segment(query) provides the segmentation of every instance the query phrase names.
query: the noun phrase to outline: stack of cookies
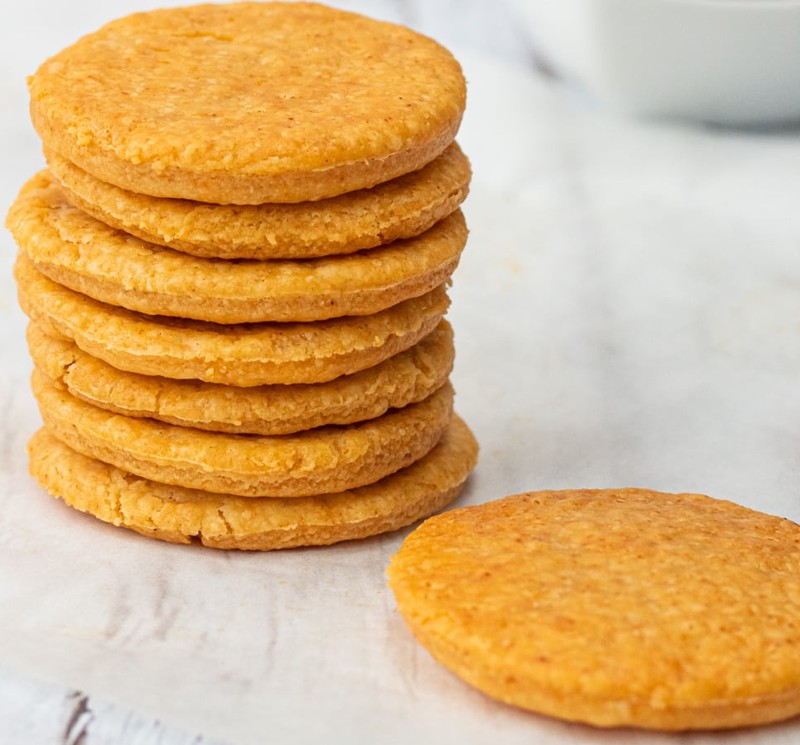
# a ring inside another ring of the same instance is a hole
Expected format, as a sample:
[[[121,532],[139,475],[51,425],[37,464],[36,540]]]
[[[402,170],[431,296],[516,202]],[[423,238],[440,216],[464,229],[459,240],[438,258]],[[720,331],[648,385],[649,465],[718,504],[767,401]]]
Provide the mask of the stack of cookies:
[[[308,3],[243,3],[189,7],[138,14],[109,24],[48,60],[30,80],[32,121],[44,144],[48,168],[25,184],[6,221],[21,250],[15,269],[21,306],[31,320],[27,336],[35,367],[31,383],[46,426],[29,443],[31,472],[48,491],[81,511],[159,539],[227,548],[264,549],[331,543],[392,530],[433,513],[455,498],[475,463],[478,445],[452,408],[453,334],[443,317],[448,307],[446,288],[468,236],[459,207],[467,193],[471,169],[454,140],[465,105],[465,83],[458,64],[442,46],[405,28]]]

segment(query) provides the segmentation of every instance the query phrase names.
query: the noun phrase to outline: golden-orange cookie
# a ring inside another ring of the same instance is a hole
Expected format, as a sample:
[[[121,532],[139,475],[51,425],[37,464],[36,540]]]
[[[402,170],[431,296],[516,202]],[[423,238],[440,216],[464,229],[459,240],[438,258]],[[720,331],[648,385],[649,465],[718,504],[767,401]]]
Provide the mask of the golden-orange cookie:
[[[50,151],[46,152],[49,169],[73,204],[102,222],[150,242],[206,258],[247,259],[297,259],[346,254],[418,235],[454,211],[467,196],[471,174],[469,161],[454,142],[437,158],[421,169],[368,189],[351,192],[320,201],[291,204],[217,205],[179,199],[164,199],[130,192],[98,180],[65,159]]]
[[[96,301],[59,285],[35,270],[27,258],[20,253],[15,266],[19,302],[24,312],[48,333],[73,340],[83,351],[120,369],[143,374],[202,381],[245,387],[269,384],[310,383],[324,382],[371,367],[412,346],[437,326],[447,309],[449,301],[443,286],[370,316],[341,318],[311,323],[270,323],[227,326],[176,318],[146,316]]]
[[[100,180],[143,194],[218,203],[252,204],[314,200],[372,186],[420,168],[440,154],[454,139],[465,105],[465,84],[458,62],[437,43],[406,28],[311,3],[248,2],[175,8],[140,13],[112,22],[48,59],[29,80],[32,120],[45,145]]]
[[[800,713],[800,525],[699,494],[668,494],[639,489],[530,492],[436,516],[412,533],[392,560],[388,574],[400,610],[419,641],[440,661],[463,679],[499,700],[545,714],[604,727],[627,726],[668,730],[733,728],[780,720]]]
[[[176,380],[121,371],[83,352],[71,341],[47,335],[34,323],[29,324],[27,335],[30,353],[37,368],[76,397],[101,408],[127,416],[147,417],[174,424],[213,431],[246,434],[281,435],[332,424],[343,425],[378,417],[390,410],[423,400],[444,384],[452,368],[454,356],[452,329],[445,320],[434,331],[412,347],[371,368],[324,383],[275,385],[244,388],[187,380]]]
[[[373,314],[411,298],[422,295],[448,280],[457,265],[468,234],[461,211],[452,214],[418,237],[346,256],[304,260],[236,261],[197,258],[140,240],[100,222],[73,206],[47,171],[41,171],[24,186],[8,215],[7,224],[17,243],[38,270],[56,282],[102,302],[151,315],[175,316],[224,324],[316,321],[345,316]]]
[[[270,498],[247,498],[207,493],[145,480],[73,451],[42,428],[29,442],[30,471],[48,492],[75,508],[114,525],[127,528],[149,537],[185,545],[197,540],[210,547],[225,549],[263,550],[330,544],[340,541],[363,538],[403,527],[444,507],[458,495],[477,458],[478,446],[466,425],[456,416],[439,444],[428,455],[407,468],[370,485],[337,494],[292,499]]]
[[[453,389],[448,383],[423,401],[388,413],[375,419],[343,427],[324,427],[284,436],[242,435],[201,431],[146,419],[121,416],[83,402],[53,384],[46,376],[34,370],[32,386],[44,422],[52,433],[78,452],[117,466],[137,475],[164,483],[247,497],[301,497],[350,489],[374,482],[414,462],[431,450],[438,441],[452,418]]]

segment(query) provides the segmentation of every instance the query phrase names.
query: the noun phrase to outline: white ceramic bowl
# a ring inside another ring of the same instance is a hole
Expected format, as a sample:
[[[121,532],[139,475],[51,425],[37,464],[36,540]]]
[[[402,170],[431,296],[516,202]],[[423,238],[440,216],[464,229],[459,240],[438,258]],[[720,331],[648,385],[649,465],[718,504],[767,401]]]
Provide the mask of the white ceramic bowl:
[[[515,4],[540,54],[558,74],[580,83],[596,98],[615,109],[646,116],[661,116],[713,123],[750,126],[800,123],[800,0],[515,0]]]

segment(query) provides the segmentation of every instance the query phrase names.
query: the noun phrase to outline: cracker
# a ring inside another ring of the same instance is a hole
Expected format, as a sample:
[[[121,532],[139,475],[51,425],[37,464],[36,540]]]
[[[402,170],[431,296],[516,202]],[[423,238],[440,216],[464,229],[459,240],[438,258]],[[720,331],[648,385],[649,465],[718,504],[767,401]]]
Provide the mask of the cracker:
[[[152,538],[186,545],[196,540],[207,546],[224,549],[265,550],[328,544],[371,536],[403,527],[444,507],[457,497],[477,459],[478,445],[464,422],[455,417],[439,444],[423,459],[375,484],[336,494],[292,499],[255,499],[207,493],[149,481],[75,452],[42,428],[29,443],[30,472],[47,491],[70,506],[117,526],[125,527]]]
[[[443,286],[370,316],[335,319],[310,323],[270,323],[228,326],[168,317],[150,317],[96,301],[59,285],[35,270],[28,259],[21,253],[15,265],[19,301],[23,311],[49,333],[73,340],[83,351],[120,369],[138,373],[246,387],[269,384],[310,383],[324,382],[371,367],[412,346],[436,327],[446,311],[449,301]]]
[[[406,28],[314,4],[265,2],[191,6],[140,13],[112,22],[48,59],[29,80],[32,122],[46,146],[99,179],[137,193],[218,203],[252,204],[314,200],[372,186],[420,168],[440,154],[454,139],[465,105],[465,84],[458,62],[439,44]]]
[[[200,257],[236,259],[300,259],[346,254],[419,235],[456,210],[467,196],[471,174],[469,161],[454,142],[437,158],[421,169],[368,189],[351,192],[316,202],[235,206],[209,204],[181,199],[164,199],[130,192],[98,180],[52,151],[46,152],[49,169],[72,203],[102,222],[147,241]]]
[[[42,171],[24,186],[8,215],[7,224],[18,245],[38,270],[54,281],[93,299],[150,315],[176,316],[224,324],[317,321],[349,315],[369,315],[423,294],[447,281],[456,267],[468,235],[460,210],[445,218],[419,237],[347,256],[306,260],[236,261],[198,258],[138,240],[93,218],[71,205],[47,172]]]
[[[389,566],[389,580],[400,610],[417,638],[442,663],[466,681],[499,700],[545,714],[604,727],[629,726],[668,730],[729,728],[775,721],[800,713],[800,525],[698,494],[668,494],[638,489],[531,492],[431,518],[407,538]]]
[[[193,381],[182,381],[121,371],[81,351],[73,342],[47,335],[34,323],[29,324],[27,335],[30,353],[37,368],[77,398],[104,409],[129,416],[154,418],[167,423],[213,431],[246,434],[281,435],[327,425],[343,425],[378,417],[390,410],[423,400],[444,384],[452,368],[454,356],[452,328],[443,320],[434,331],[411,348],[367,370],[320,384],[277,385],[243,388]]]
[[[146,419],[121,416],[83,402],[56,386],[38,371],[33,371],[32,386],[43,420],[52,433],[78,452],[114,465],[139,476],[174,485],[248,497],[299,497],[351,489],[376,481],[418,460],[433,448],[446,428],[452,413],[453,389],[448,383],[423,401],[391,412],[372,420],[342,427],[324,427],[284,436],[242,435],[201,431]]]

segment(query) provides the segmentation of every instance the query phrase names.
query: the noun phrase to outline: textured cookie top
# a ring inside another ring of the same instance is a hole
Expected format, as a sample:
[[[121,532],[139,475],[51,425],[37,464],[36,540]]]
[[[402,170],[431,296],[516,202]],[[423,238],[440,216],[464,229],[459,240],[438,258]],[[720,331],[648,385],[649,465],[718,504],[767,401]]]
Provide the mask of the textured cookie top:
[[[299,497],[340,491],[368,484],[409,465],[429,452],[440,438],[452,417],[453,388],[447,384],[423,401],[388,413],[375,419],[343,427],[322,427],[290,435],[274,436],[242,435],[201,431],[141,418],[123,416],[92,406],[56,387],[50,379],[35,369],[31,379],[31,386],[45,424],[51,432],[77,451],[115,465],[135,474],[165,483],[248,497]]]
[[[791,522],[697,494],[668,494],[636,489],[528,493],[449,513],[428,521],[408,538],[392,562],[388,575],[400,609],[416,635],[441,662],[490,695],[532,710],[604,726],[627,725],[668,729],[733,727],[781,719],[800,712],[800,527]]]
[[[29,445],[31,474],[51,493],[77,509],[93,514],[102,520],[131,529],[150,537],[180,543],[190,543],[194,537],[209,546],[228,549],[267,550],[306,545],[322,545],[369,536],[404,526],[441,508],[455,498],[477,459],[478,446],[466,424],[456,416],[440,442],[429,454],[412,465],[376,483],[349,491],[315,497],[258,499],[221,495],[162,484],[137,477],[94,459],[78,454],[43,429],[34,436]]]
[[[112,22],[46,61],[30,80],[32,120],[46,145],[100,179],[140,193],[223,203],[293,202],[321,198],[372,185],[419,168],[442,152],[453,139],[465,105],[465,86],[459,65],[443,47],[409,29],[310,3],[236,3],[223,5],[203,5],[141,13]]]
[[[72,341],[48,335],[34,323],[30,324],[27,333],[29,351],[36,367],[74,396],[96,406],[127,416],[150,418],[179,425],[213,431],[271,435],[283,435],[332,424],[348,424],[378,417],[390,410],[423,400],[444,384],[452,368],[454,357],[453,331],[445,320],[436,329],[411,348],[363,371],[340,377],[326,383],[269,385],[245,388],[188,380],[172,380],[158,376],[147,376],[120,370],[82,351]]]
[[[18,299],[23,311],[50,333],[71,339],[84,351],[120,369],[145,374],[238,386],[252,386],[268,384],[321,383],[368,368],[410,347],[434,329],[447,309],[449,301],[443,287],[370,316],[341,318],[311,323],[277,323],[222,325],[176,318],[146,316],[98,302],[51,281],[36,270],[24,255],[19,254],[14,271],[18,287]]]
[[[343,316],[369,315],[426,292],[445,282],[455,269],[467,238],[466,224],[459,209],[418,237],[346,256],[304,260],[232,261],[199,258],[148,243],[102,223],[72,205],[47,171],[41,171],[24,186],[8,214],[7,224],[18,245],[42,273],[59,283],[102,302],[153,315],[177,316],[225,324],[324,320]]]
[[[45,152],[50,171],[76,206],[107,224],[151,242],[203,257],[259,259],[308,258],[349,253],[418,235],[454,211],[467,195],[471,174],[469,161],[454,142],[436,159],[421,169],[368,189],[358,190],[320,201],[293,204],[219,205],[186,200],[152,197],[124,190],[97,179],[51,151]]]

